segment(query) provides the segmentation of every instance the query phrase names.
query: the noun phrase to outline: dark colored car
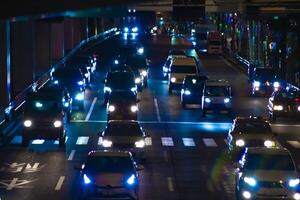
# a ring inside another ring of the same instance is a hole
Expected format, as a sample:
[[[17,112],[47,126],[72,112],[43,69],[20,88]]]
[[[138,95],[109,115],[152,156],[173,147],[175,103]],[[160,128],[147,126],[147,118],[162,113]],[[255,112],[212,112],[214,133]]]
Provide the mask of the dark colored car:
[[[141,79],[143,80],[143,86],[146,87],[147,87],[148,83],[148,77],[149,67],[148,60],[146,58],[139,56],[133,56],[128,59],[127,64],[134,70],[138,71],[139,74]]]
[[[127,121],[111,120],[113,121],[109,121],[105,129],[101,134],[102,139],[102,143],[101,143],[104,148],[109,149],[130,151],[133,155],[140,159],[144,160],[146,156],[145,155],[146,140],[147,135],[144,132],[140,125],[137,121]]]
[[[81,166],[75,168],[80,170],[80,184],[81,188],[80,193],[80,199],[128,199],[139,200],[139,176],[138,171],[144,169],[137,166],[129,152],[109,151],[92,151],[88,153],[86,162]]]
[[[300,116],[300,90],[295,88],[294,89],[284,90],[280,90],[273,93],[269,99],[268,106],[270,120],[275,122],[278,117],[282,117],[299,118]]]
[[[135,78],[133,73],[128,71],[120,71],[116,70],[118,71],[112,71],[108,73],[107,73],[106,77],[104,81],[104,103],[107,103],[111,92],[116,90],[119,91],[130,91],[137,95],[137,87],[135,83]]]
[[[23,120],[22,143],[23,146],[28,146],[30,140],[35,139],[45,139],[54,140],[59,139],[59,146],[63,146],[65,143],[66,134],[65,131],[65,122],[68,114],[64,112],[64,109],[62,96],[54,96],[50,93],[38,92],[29,95],[27,99],[24,107]]]
[[[112,91],[110,94],[107,106],[107,116],[108,120],[137,120],[138,106],[138,100],[136,95],[131,91]]]
[[[277,91],[280,87],[281,85],[277,77],[274,69],[270,68],[255,68],[254,71],[252,87],[252,95],[270,95],[273,91]]]
[[[200,104],[201,106],[202,101],[202,97],[204,85],[205,82],[208,78],[205,76],[199,76],[189,75],[185,77],[181,91],[181,103],[183,108],[185,108],[187,104]]]

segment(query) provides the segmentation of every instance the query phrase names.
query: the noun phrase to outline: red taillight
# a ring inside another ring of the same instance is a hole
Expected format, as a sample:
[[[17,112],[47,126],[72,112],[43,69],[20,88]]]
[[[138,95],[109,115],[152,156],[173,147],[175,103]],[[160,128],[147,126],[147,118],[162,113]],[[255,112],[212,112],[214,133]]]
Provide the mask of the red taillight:
[[[300,99],[299,98],[295,98],[294,101],[294,102],[299,103],[300,101]]]

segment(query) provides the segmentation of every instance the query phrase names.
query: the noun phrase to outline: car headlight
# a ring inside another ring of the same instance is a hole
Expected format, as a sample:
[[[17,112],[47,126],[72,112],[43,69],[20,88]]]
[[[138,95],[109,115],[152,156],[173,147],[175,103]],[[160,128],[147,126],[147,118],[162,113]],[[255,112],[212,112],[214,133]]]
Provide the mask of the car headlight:
[[[76,100],[81,101],[84,99],[84,93],[78,93],[75,97]]]
[[[136,92],[137,91],[137,87],[132,87],[131,90],[132,92]]]
[[[243,139],[239,139],[235,142],[236,146],[241,147],[243,147],[245,145],[245,141]]]
[[[124,30],[124,32],[128,33],[129,32],[129,28],[127,27],[125,27]]]
[[[298,110],[300,113],[300,106],[298,106]]]
[[[174,77],[172,77],[171,80],[172,83],[176,82],[176,78]]]
[[[261,85],[259,81],[254,81],[253,83],[254,87],[260,87],[260,85]]]
[[[135,184],[136,180],[136,178],[134,174],[132,174],[126,181],[126,182],[128,185],[132,185]]]
[[[56,120],[53,124],[55,128],[58,128],[62,126],[62,122],[60,120]]]
[[[288,183],[290,187],[295,187],[299,185],[300,181],[297,177],[296,179],[290,179]]]
[[[88,78],[89,76],[89,74],[87,73],[85,73],[85,77]]]
[[[116,60],[114,60],[114,64],[117,65],[119,64],[119,62],[116,58]]]
[[[140,141],[135,142],[135,147],[140,148],[144,148],[145,144],[145,141],[144,140],[140,140]]]
[[[293,196],[294,199],[296,200],[300,200],[300,193],[295,193]]]
[[[24,123],[23,123],[25,127],[31,127],[32,125],[32,121],[30,120],[25,120]]]
[[[277,111],[282,111],[283,110],[283,106],[281,105],[274,105],[273,109]]]
[[[70,103],[68,102],[64,102],[63,106],[64,104],[64,107],[69,107],[70,105]]]
[[[56,80],[55,79],[54,84],[59,84],[59,82],[60,81]]]
[[[211,99],[209,98],[205,98],[205,102],[207,103],[211,103]]]
[[[276,82],[273,83],[273,87],[275,88],[279,88],[280,87],[280,83],[276,81]]]
[[[77,84],[81,86],[84,84],[84,81],[78,81]]]
[[[187,95],[191,95],[191,92],[188,90],[184,90],[184,94]]]
[[[138,28],[136,27],[134,27],[130,30],[133,30],[131,31],[135,33],[138,32]]]
[[[36,102],[35,105],[35,107],[39,108],[43,107],[43,104],[39,102]]]
[[[138,49],[138,54],[141,55],[144,53],[144,48],[142,47]]]
[[[137,84],[141,83],[141,77],[140,79],[139,77],[135,79],[135,83]]]
[[[163,72],[167,73],[169,70],[168,68],[164,66],[163,68]]]
[[[114,112],[115,110],[115,106],[111,105],[109,105],[108,108],[109,112]]]
[[[91,179],[85,174],[83,176],[83,181],[85,185],[86,183],[86,185],[91,183]]]
[[[244,179],[244,182],[253,187],[256,186],[256,180],[252,177],[246,177],[248,176],[244,177],[243,181]]]
[[[252,196],[250,192],[248,191],[243,191],[243,193],[242,194],[245,199],[250,199]]]
[[[224,103],[229,103],[230,102],[230,98],[225,98],[224,101]]]
[[[104,89],[104,93],[108,92],[109,93],[112,91],[110,87],[105,86]]]
[[[102,143],[103,147],[111,147],[112,145],[112,141],[107,140],[103,140]]]
[[[265,140],[264,142],[264,146],[269,148],[273,146],[273,142],[270,140]]]
[[[145,70],[143,70],[141,74],[142,74],[142,76],[146,77],[148,74],[149,73]]]
[[[138,111],[138,107],[136,105],[132,105],[134,106],[131,106],[131,112],[137,112]]]

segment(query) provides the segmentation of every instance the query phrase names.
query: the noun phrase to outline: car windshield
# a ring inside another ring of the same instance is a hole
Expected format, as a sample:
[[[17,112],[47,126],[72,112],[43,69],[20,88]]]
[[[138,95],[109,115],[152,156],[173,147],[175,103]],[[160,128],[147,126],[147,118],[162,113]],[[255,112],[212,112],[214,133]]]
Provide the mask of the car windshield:
[[[190,65],[185,66],[181,66],[173,65],[171,68],[171,73],[189,73],[191,74],[196,73],[196,67],[194,66],[188,66]]]
[[[106,133],[105,131],[105,136],[142,136],[142,133],[140,127],[137,123],[131,123],[127,124],[123,123],[110,123],[107,128]]]
[[[127,172],[132,172],[134,171],[133,164],[130,158],[129,157],[119,156],[92,156],[88,158],[86,166],[87,170],[90,170],[98,172],[110,172],[114,173]]]
[[[121,93],[115,92],[117,93],[112,93],[109,98],[110,103],[126,103],[127,105],[131,104],[135,104],[136,102],[136,97],[133,92],[130,91],[131,94],[125,93],[123,93],[119,92]]]
[[[271,128],[267,123],[263,122],[241,122],[236,125],[235,131],[241,132],[244,133],[268,133],[272,132],[271,129]]]
[[[114,89],[129,89],[135,86],[134,81],[133,75],[129,73],[120,73],[116,74],[112,74],[107,77],[107,84]]]
[[[279,155],[269,154],[248,154],[247,159],[245,165],[245,169],[250,170],[275,170],[290,171],[295,170],[295,168],[291,158],[288,154]]]
[[[255,80],[260,81],[273,81],[276,77],[275,73],[273,69],[256,69],[255,72]]]
[[[49,112],[49,111],[53,112],[54,111],[58,111],[59,109],[59,103],[55,101],[43,100],[34,100],[26,102],[26,107],[25,105],[27,111],[42,113]]]
[[[205,93],[206,96],[230,96],[230,92],[228,91],[230,91],[229,87],[223,86],[206,86]]]

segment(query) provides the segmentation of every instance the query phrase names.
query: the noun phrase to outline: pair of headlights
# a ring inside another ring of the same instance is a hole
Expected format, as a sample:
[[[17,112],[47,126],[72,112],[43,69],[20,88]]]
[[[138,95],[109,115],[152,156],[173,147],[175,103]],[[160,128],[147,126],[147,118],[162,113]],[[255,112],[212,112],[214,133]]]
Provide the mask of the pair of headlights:
[[[133,173],[126,181],[127,184],[131,186],[132,185],[133,185],[137,182],[137,178],[136,177]],[[86,174],[84,174],[83,177],[83,183],[86,185],[88,185],[92,183],[92,179]]]
[[[243,179],[243,181],[249,185],[249,186],[254,187],[257,185],[257,182],[255,178],[250,176],[245,176]],[[288,186],[292,188],[294,188],[298,186],[300,182],[299,178],[293,178],[295,179],[290,179],[288,182]]]
[[[53,122],[53,126],[56,128],[58,128],[62,126],[62,122],[60,120],[56,120]],[[31,120],[25,120],[23,123],[24,126],[28,128],[32,126],[33,124]]]
[[[211,101],[211,98],[208,98],[208,97],[203,100],[207,103],[211,103],[212,99]],[[223,100],[225,104],[226,104],[230,102],[230,98],[224,98],[224,100]]]
[[[259,81],[255,81],[254,80],[253,85],[255,88],[259,88],[261,84]],[[280,87],[280,83],[277,81],[276,80],[273,84],[274,89],[275,88],[279,88]]]
[[[270,140],[265,140],[264,142],[264,146],[268,148],[273,147],[274,146],[274,142]],[[242,139],[238,139],[238,141],[237,139],[235,143],[236,145],[236,146],[240,147],[244,147],[245,145],[245,141]]]
[[[117,108],[113,105],[109,105],[108,107],[108,111],[110,112],[114,112],[116,109]],[[132,113],[133,112],[134,113],[138,111],[138,107],[135,105],[134,105],[130,107]]]
[[[112,147],[113,143],[112,141],[108,140],[104,140],[101,142],[102,146],[107,148],[108,147]],[[144,148],[145,144],[145,141],[143,140],[138,140],[140,141],[136,141],[134,145],[135,145],[136,148]]]
[[[273,108],[273,110],[277,111],[281,111],[285,108],[281,105],[274,105]],[[300,112],[300,106],[297,107],[298,112]]]

